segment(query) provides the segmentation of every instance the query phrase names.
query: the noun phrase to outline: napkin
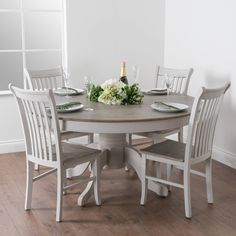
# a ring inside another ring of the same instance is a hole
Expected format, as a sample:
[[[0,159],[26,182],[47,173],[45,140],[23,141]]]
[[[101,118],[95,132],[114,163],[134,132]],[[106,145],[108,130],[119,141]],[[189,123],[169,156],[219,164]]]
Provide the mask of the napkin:
[[[159,102],[155,102],[156,105],[157,103],[157,105],[166,109],[174,110],[178,111],[182,110],[180,109],[179,108],[169,104],[167,104],[163,102],[157,101]]]
[[[147,92],[166,92],[167,90],[167,88],[154,88],[147,90]]]
[[[69,90],[73,91],[73,92],[77,93],[79,92],[75,89],[70,87],[62,87],[62,89]]]
[[[158,94],[162,95],[167,94],[167,89],[165,88],[153,88],[149,89],[145,91],[143,92],[147,94],[148,94],[152,95],[150,94],[156,95],[154,94],[158,95]]]
[[[81,105],[81,103],[79,102],[69,102],[65,103],[56,105],[56,109],[59,110],[63,110],[71,108],[75,106]]]
[[[63,95],[67,95],[71,96],[80,94],[77,89],[72,88],[68,87],[61,87],[63,88],[59,88],[54,91],[55,94],[65,96]]]

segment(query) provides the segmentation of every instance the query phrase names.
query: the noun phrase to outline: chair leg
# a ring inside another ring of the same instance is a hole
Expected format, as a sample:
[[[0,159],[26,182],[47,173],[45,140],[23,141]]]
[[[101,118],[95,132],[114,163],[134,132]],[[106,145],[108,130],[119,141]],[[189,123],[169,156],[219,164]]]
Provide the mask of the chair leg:
[[[162,169],[163,171],[163,165],[165,164],[158,162],[153,161],[151,162],[156,163],[156,177],[159,178],[163,178],[163,174]]]
[[[125,171],[128,172],[129,171],[129,167],[127,163],[125,166]]]
[[[63,186],[64,187],[68,184],[67,183],[67,180],[66,182],[67,178],[67,171],[66,168],[63,172],[64,175]],[[67,194],[67,190],[64,190],[64,188],[63,189],[63,195],[66,195]]]
[[[190,181],[190,169],[188,170],[184,170],[184,196],[185,210],[185,214],[186,218],[191,218],[192,214],[191,205],[191,198]]]
[[[146,179],[147,163],[146,158],[144,155],[142,158],[142,163],[141,167],[142,165],[141,180],[141,196],[140,205],[144,205],[146,204],[147,196],[147,190],[148,180]]]
[[[90,144],[94,142],[94,134],[92,133],[88,135],[88,144]]]
[[[213,195],[212,177],[212,160],[211,158],[207,160],[206,165],[206,183],[207,197],[208,203],[212,204],[214,202]]]
[[[132,146],[132,134],[126,134],[126,141],[128,144],[128,145]],[[127,164],[125,166],[125,171],[128,172],[129,171],[131,167]]]
[[[100,162],[97,158],[97,161],[96,159],[93,165],[92,171],[92,175],[96,177],[96,179],[95,179],[93,184],[94,188],[94,194],[96,205],[101,205],[100,187],[100,177],[101,169]]]
[[[25,210],[30,210],[31,208],[32,193],[33,183],[33,177],[34,163],[33,163],[29,161],[27,161],[27,174],[26,187],[25,204]]]
[[[179,142],[183,143],[183,129],[182,127],[178,133],[178,140]]]
[[[173,165],[168,164],[166,165],[167,171],[167,181],[170,181],[171,179],[173,169]],[[168,188],[169,191],[171,191],[172,186],[169,185]]]
[[[127,140],[129,145],[133,146],[132,145],[132,134],[127,134],[127,139],[129,140]]]
[[[63,171],[60,169],[58,169],[57,172],[57,197],[56,214],[56,222],[60,222],[62,217],[62,203],[63,187],[64,174]]]
[[[39,171],[39,169],[40,165],[38,164],[34,164],[34,170]]]

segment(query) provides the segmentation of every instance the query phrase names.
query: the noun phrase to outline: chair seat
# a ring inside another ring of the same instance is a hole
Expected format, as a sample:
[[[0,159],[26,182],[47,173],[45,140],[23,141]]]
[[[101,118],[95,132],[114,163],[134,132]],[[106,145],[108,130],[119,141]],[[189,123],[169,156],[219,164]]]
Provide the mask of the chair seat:
[[[96,149],[91,148],[81,145],[68,143],[62,142],[62,147],[63,165],[67,168],[71,168],[79,164],[95,160],[100,153],[101,155],[101,151]],[[54,158],[56,158],[56,154],[53,155],[55,155]]]
[[[85,133],[74,131],[61,131],[61,139],[64,140],[74,138],[85,136],[90,134],[89,133]]]
[[[171,140],[166,140],[164,142],[152,145],[146,148],[140,150],[141,153],[147,154],[155,157],[160,157],[177,161],[184,162],[185,150],[185,146],[187,146],[183,143],[178,142]]]

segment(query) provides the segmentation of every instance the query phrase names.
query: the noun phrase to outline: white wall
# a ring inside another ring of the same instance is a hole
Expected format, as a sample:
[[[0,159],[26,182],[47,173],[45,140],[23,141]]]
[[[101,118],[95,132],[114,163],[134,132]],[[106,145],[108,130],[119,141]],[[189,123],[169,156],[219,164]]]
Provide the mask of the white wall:
[[[152,82],[157,64],[163,64],[163,58],[166,66],[179,68],[194,67],[195,71],[190,86],[190,94],[194,95],[198,88],[203,85],[214,86],[221,84],[226,80],[231,80],[231,91],[227,94],[219,121],[216,134],[214,153],[215,158],[229,165],[236,167],[236,128],[235,124],[236,110],[236,83],[234,82],[236,62],[236,29],[234,25],[236,18],[234,11],[236,4],[235,0],[200,0],[196,1],[182,0],[175,1],[166,0],[166,11],[163,0],[151,0],[147,1],[123,0],[118,1],[114,0],[69,0],[68,5],[68,48],[69,64],[72,69],[72,77],[74,85],[83,86],[83,75],[92,75],[95,82],[100,83],[106,79],[119,76],[119,67],[122,60],[127,60],[129,68],[129,79],[132,75],[130,68],[133,63],[141,67],[141,85],[148,87],[152,86]],[[21,127],[15,102],[11,96],[0,96],[0,103],[0,151],[16,151],[23,148]],[[165,41],[164,38],[164,25],[165,27]]]
[[[23,134],[22,131],[21,127],[20,116],[19,116],[16,103],[12,95],[7,95],[5,96],[1,95],[0,98],[0,131],[0,153],[13,152],[24,150]]]
[[[120,65],[123,60],[127,60],[128,79],[132,82],[132,65],[136,64],[141,68],[140,73],[140,84],[146,87],[153,87],[156,68],[157,64],[163,64],[164,56],[164,0],[106,0],[69,0],[67,4],[68,34],[68,50],[69,66],[72,70],[71,75],[74,85],[79,86],[83,86],[85,75],[92,76],[95,83],[101,83],[110,78],[119,78],[120,69]]]
[[[205,85],[209,87],[214,87],[220,85],[225,81],[230,80],[232,84],[230,92],[226,96],[216,132],[215,141],[215,158],[222,160],[228,164],[236,167],[236,127],[235,123],[236,119],[236,85],[235,81],[236,75],[236,26],[235,28],[236,16],[235,12],[236,6],[236,0],[200,0],[196,1],[182,0],[175,1],[171,0],[166,0],[165,31],[165,66],[181,68],[192,67],[195,69],[190,85],[190,94],[194,95],[199,87]]]
[[[77,86],[83,86],[85,75],[90,75],[94,77],[94,82],[100,83],[109,78],[119,76],[120,64],[122,60],[127,60],[130,81],[132,76],[132,72],[131,68],[133,64],[140,66],[141,70],[140,72],[141,84],[147,86],[151,85],[154,77],[157,64],[163,64],[164,58],[164,0],[149,0],[148,2],[144,0],[98,0],[67,0],[68,33],[69,65],[72,70],[72,75],[73,83]],[[20,120],[15,101],[11,95],[0,96],[0,153],[20,151],[24,149],[23,136]]]

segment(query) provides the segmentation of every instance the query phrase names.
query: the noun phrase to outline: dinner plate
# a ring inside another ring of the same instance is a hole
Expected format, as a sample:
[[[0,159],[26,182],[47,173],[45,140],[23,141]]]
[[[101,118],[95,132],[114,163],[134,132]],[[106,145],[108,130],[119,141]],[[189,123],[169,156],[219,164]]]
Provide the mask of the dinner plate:
[[[167,102],[155,102],[157,103],[151,104],[151,106],[152,108],[160,112],[174,113],[179,112],[185,111],[190,107],[187,105],[179,103]]]
[[[55,90],[54,89],[54,94],[62,96],[70,96],[79,95],[84,93],[84,90],[83,89],[73,88],[68,88],[62,87],[64,88],[59,88]]]
[[[142,93],[146,94],[147,95],[166,95],[167,93],[167,89],[165,88],[151,88],[153,89],[143,90],[142,89]]]
[[[70,112],[74,112],[82,109],[85,106],[82,103],[78,102],[74,102],[74,104],[67,107],[62,107],[65,106],[67,104],[69,103],[67,103],[57,104],[56,108],[57,112],[62,113]]]

